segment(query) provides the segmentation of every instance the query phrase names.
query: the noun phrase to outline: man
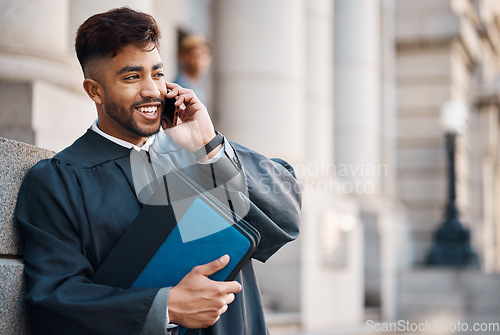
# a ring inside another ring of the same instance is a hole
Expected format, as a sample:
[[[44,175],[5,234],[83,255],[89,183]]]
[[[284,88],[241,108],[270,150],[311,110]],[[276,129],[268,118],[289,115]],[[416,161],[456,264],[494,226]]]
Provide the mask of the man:
[[[26,297],[34,330],[41,334],[164,334],[178,330],[178,325],[199,330],[198,334],[266,334],[266,329],[260,296],[251,261],[246,263],[233,282],[215,282],[207,277],[222,269],[229,261],[227,256],[194,268],[175,287],[135,288],[124,289],[93,283],[92,278],[124,232],[141,211],[143,204],[137,199],[130,158],[132,150],[148,150],[160,130],[165,98],[175,98],[178,107],[180,124],[166,130],[175,142],[184,149],[198,154],[197,164],[230,165],[242,170],[249,192],[250,206],[246,220],[260,232],[261,241],[252,257],[264,262],[283,245],[297,237],[300,201],[295,178],[282,166],[250,150],[226,140],[213,142],[218,137],[206,109],[193,92],[163,80],[163,67],[158,51],[159,32],[155,20],[149,15],[126,8],[120,8],[90,17],[78,30],[75,47],[85,77],[83,87],[96,106],[98,119],[89,130],[69,147],[50,159],[39,162],[27,173],[20,191],[16,211],[16,219],[25,243]]]
[[[176,83],[183,87],[193,89],[200,100],[206,105],[208,99],[203,86],[203,79],[210,67],[212,60],[212,51],[211,47],[203,36],[199,34],[191,34],[184,37],[180,43],[178,55],[179,65],[179,71],[174,81]]]

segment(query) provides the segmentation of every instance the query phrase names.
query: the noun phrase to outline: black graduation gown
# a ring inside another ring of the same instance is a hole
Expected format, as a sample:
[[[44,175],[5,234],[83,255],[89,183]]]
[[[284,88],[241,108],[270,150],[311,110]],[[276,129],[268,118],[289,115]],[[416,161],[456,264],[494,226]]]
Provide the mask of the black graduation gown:
[[[124,148],[89,130],[69,147],[50,159],[39,162],[26,175],[20,190],[15,216],[25,244],[24,253],[26,284],[26,299],[34,329],[41,334],[94,334],[113,335],[138,334],[142,328],[150,308],[159,288],[138,288],[122,289],[95,284],[90,279],[126,229],[138,214],[142,207],[136,197],[132,179],[129,154],[131,149]],[[297,237],[298,231],[300,200],[299,184],[288,170],[281,165],[237,144],[232,144],[243,167],[251,201],[251,208],[246,218],[261,233],[261,241],[253,257],[264,262],[283,245]],[[260,335],[267,333],[257,281],[250,260],[236,278],[242,285],[242,289],[228,309],[214,326],[201,330],[201,334],[233,335],[237,334]]]

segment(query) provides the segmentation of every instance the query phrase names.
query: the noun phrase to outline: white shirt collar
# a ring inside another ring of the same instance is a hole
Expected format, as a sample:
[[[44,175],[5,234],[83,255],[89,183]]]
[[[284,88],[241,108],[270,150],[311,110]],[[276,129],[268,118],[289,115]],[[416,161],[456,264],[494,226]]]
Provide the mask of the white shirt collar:
[[[99,128],[97,124],[98,120],[96,119],[93,123],[91,127],[92,130],[111,141],[119,145],[129,149],[134,149],[138,151],[143,150],[149,150],[150,145],[154,142],[155,135],[149,137],[145,144],[141,147],[110,135],[104,132],[100,129]]]

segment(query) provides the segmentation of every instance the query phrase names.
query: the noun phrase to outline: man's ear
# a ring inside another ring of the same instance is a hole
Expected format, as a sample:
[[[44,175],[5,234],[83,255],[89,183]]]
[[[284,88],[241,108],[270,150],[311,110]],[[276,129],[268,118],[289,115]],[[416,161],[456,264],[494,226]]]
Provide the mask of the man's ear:
[[[101,85],[96,81],[88,78],[83,81],[83,87],[86,92],[88,95],[95,103],[100,105],[103,104],[103,89]]]

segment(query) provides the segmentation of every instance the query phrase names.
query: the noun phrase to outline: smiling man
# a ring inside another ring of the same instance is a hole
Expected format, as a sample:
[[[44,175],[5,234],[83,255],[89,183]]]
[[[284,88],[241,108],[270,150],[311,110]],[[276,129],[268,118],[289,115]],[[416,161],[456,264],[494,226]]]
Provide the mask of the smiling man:
[[[84,88],[91,99],[95,101],[97,107],[99,128],[104,132],[115,137],[121,138],[131,143],[138,145],[144,144],[144,139],[156,133],[160,127],[161,97],[167,94],[163,76],[163,69],[157,49],[148,50],[139,45],[127,45],[112,59],[98,59],[89,61],[98,64],[90,65],[96,73],[88,75],[84,82]]]
[[[97,108],[97,119],[87,132],[67,148],[50,159],[39,162],[26,175],[18,197],[16,219],[25,243],[24,256],[26,280],[26,297],[34,330],[40,334],[103,334],[158,334],[177,333],[179,325],[196,330],[198,334],[262,335],[267,333],[260,296],[251,260],[246,263],[234,281],[216,282],[207,277],[225,267],[230,259],[225,256],[194,268],[174,287],[137,287],[125,289],[93,283],[92,278],[128,227],[141,212],[143,205],[136,196],[130,158],[133,151],[148,152],[158,133],[167,127],[161,116],[166,98],[174,98],[179,110],[179,125],[164,130],[175,143],[193,157],[194,164],[209,166],[217,173],[227,171],[229,175],[242,174],[251,204],[245,219],[260,232],[261,241],[251,258],[265,261],[283,245],[298,235],[300,199],[296,181],[291,170],[250,150],[229,141],[215,131],[207,110],[192,91],[164,81],[163,67],[159,52],[159,32],[156,22],[150,15],[127,8],[119,8],[90,17],[78,29],[75,47],[85,78],[82,86]],[[292,190],[286,193],[268,191],[279,189]]]

